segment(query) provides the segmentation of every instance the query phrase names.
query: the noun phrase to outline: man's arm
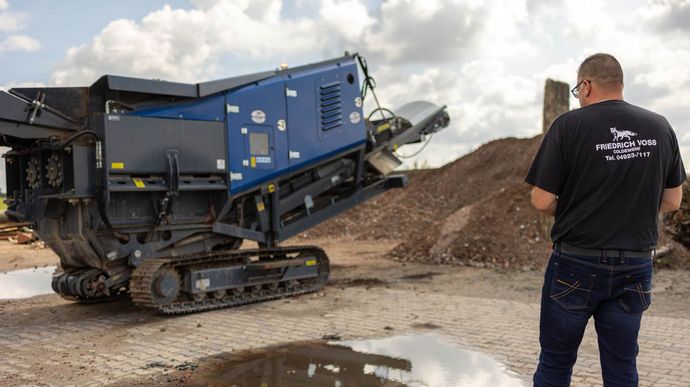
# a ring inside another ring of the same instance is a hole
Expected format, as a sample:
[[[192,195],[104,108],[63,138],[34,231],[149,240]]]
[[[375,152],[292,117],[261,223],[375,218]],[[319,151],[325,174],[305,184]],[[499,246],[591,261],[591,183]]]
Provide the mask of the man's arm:
[[[557,200],[557,196],[549,192],[538,187],[534,186],[531,192],[531,200],[532,204],[537,210],[550,216],[554,216],[556,211]]]
[[[669,212],[675,211],[679,209],[682,199],[682,185],[677,187],[664,189],[661,203],[659,211],[660,213]]]

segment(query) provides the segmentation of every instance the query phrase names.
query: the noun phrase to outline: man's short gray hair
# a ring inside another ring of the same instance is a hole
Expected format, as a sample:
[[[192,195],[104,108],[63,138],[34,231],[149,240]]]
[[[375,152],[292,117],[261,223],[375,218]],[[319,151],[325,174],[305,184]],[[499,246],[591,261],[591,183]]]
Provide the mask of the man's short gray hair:
[[[579,80],[588,79],[606,88],[618,88],[623,86],[623,73],[621,65],[615,57],[609,54],[603,53],[597,53],[586,58],[579,67],[578,72]]]

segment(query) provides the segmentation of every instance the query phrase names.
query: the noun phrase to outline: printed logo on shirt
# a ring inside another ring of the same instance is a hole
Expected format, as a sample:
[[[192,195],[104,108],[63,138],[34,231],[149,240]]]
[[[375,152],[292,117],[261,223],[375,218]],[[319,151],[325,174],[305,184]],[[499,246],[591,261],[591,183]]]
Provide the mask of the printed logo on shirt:
[[[614,136],[613,141],[619,141],[627,138],[627,140],[631,140],[631,136],[638,136],[636,135],[638,134],[631,131],[625,130],[619,131],[614,127],[609,129]]]
[[[604,155],[605,161],[613,161],[626,160],[638,158],[650,158],[652,153],[650,148],[657,146],[657,139],[632,139],[639,134],[629,130],[619,130],[615,127],[611,127],[610,131],[613,136],[613,142],[600,144],[595,144],[595,151],[608,153]]]

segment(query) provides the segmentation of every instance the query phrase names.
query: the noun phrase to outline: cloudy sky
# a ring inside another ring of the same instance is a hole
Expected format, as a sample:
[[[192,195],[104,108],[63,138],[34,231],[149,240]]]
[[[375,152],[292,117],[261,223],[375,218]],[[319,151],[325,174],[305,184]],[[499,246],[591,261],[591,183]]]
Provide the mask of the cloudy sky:
[[[687,161],[690,157],[690,0],[387,0],[161,0],[104,2],[35,0],[27,2],[0,0],[0,88],[25,85],[70,86],[89,85],[104,73],[194,82],[276,68],[281,62],[294,66],[339,56],[345,51],[364,53],[379,86],[377,92],[384,105],[394,107],[408,101],[421,99],[447,105],[453,121],[451,127],[435,136],[431,144],[416,158],[435,166],[451,161],[492,139],[511,136],[528,137],[541,132],[541,110],[544,80],[549,77],[573,84],[577,66],[589,53],[610,52],[621,61],[625,74],[625,99],[664,114],[675,128]],[[415,152],[414,145],[400,153]]]

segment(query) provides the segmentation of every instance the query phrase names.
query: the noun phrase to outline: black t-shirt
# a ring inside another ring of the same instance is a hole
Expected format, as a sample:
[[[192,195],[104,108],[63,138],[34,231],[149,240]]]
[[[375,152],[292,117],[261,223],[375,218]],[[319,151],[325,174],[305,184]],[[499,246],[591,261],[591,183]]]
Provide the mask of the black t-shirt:
[[[545,136],[525,181],[558,196],[555,220],[551,233],[553,242],[563,242],[583,248],[602,249],[647,250],[655,248],[658,237],[658,213],[664,188],[677,187],[685,181],[686,176],[675,134],[669,123],[663,116],[619,100],[608,100],[565,113],[556,119]]]

